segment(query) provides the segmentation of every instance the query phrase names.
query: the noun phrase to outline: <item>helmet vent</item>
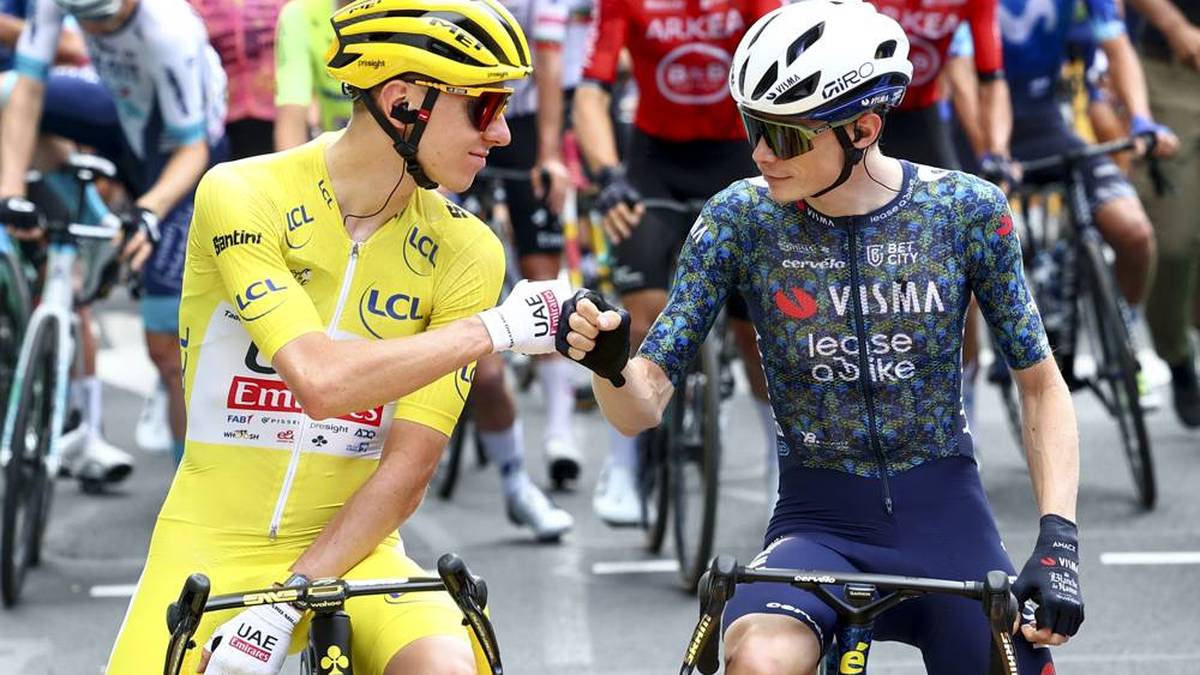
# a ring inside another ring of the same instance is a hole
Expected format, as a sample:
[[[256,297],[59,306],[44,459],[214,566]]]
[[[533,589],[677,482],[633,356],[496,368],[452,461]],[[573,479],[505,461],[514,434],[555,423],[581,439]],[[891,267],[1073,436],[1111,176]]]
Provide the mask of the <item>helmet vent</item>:
[[[813,45],[823,34],[825,23],[821,22],[807,31],[793,42],[788,48],[786,54],[786,65],[790,66],[802,53]]]
[[[775,84],[778,78],[778,62],[773,62],[759,81],[751,95],[751,99],[759,99]]]
[[[744,92],[745,90],[745,83],[747,68],[748,70],[749,61],[748,59],[744,61],[738,75],[738,90]]]
[[[811,75],[799,83],[791,87],[774,100],[774,104],[787,104],[792,103],[812,95],[815,91],[820,80],[820,72]]]
[[[889,40],[880,44],[877,49],[875,55],[876,59],[890,58],[894,55],[897,47],[897,40]]]
[[[779,15],[779,13],[775,13],[761,26],[746,45],[746,49],[751,48],[765,30]]]

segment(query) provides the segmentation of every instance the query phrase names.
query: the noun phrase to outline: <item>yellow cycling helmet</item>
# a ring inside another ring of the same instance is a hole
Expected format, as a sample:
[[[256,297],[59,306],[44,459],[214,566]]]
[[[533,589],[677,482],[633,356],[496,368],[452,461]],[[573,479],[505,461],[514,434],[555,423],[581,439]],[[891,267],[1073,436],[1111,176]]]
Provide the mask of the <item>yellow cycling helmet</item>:
[[[356,89],[365,90],[394,77],[410,74],[449,85],[471,86],[525,78],[532,72],[530,51],[523,30],[511,13],[496,0],[361,0],[336,11],[330,20],[336,37],[327,54],[327,69],[332,77]]]

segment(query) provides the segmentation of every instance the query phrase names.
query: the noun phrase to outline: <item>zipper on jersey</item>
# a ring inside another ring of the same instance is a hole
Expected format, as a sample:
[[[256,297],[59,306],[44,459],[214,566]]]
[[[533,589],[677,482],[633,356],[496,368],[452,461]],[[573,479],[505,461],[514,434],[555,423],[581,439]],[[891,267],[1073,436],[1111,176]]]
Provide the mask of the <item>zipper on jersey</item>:
[[[271,520],[269,530],[269,538],[274,540],[277,536],[284,509],[295,478],[295,476],[302,453],[301,449],[306,439],[306,432],[309,425],[305,424],[301,429],[293,446],[290,460]],[[361,245],[357,240],[352,245],[348,263],[342,279],[336,306],[326,330],[327,335],[332,336],[340,320],[352,283]]]
[[[884,507],[888,515],[893,515],[893,504],[888,481],[886,459],[877,433],[873,386],[868,355],[865,316],[862,305],[861,280],[859,273],[857,241],[857,222],[851,221],[848,226],[849,238],[849,256],[852,288],[850,294],[853,298],[855,325],[858,342],[859,380],[867,408],[870,442],[878,463],[883,494]]]

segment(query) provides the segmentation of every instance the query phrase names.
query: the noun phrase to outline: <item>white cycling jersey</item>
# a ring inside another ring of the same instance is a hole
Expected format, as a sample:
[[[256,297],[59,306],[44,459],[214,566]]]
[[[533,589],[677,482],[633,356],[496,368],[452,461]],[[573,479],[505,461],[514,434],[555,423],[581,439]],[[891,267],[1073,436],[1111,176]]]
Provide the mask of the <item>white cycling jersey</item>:
[[[108,34],[83,33],[88,54],[106,88],[113,96],[126,142],[139,158],[205,139],[214,142],[223,137],[226,108],[226,77],[216,52],[210,47],[205,24],[185,0],[141,0],[124,26]],[[52,0],[36,0],[18,41],[14,66],[17,73],[45,82],[53,58],[66,15]]]

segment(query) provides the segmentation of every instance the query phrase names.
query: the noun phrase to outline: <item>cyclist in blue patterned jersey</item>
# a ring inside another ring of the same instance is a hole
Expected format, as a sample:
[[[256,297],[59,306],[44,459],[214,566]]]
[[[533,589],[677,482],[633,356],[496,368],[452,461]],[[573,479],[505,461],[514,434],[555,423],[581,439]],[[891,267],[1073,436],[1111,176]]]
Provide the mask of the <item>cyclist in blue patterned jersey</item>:
[[[885,157],[876,145],[888,110],[900,102],[912,74],[901,26],[860,1],[810,0],[773,11],[749,29],[732,62],[730,80],[762,177],[735,182],[708,202],[682,250],[671,296],[634,360],[621,359],[622,318],[586,290],[564,305],[560,350],[597,372],[592,384],[607,419],[627,435],[655,425],[728,294],[738,291],[746,300],[757,332],[778,432],[780,498],[755,565],[975,579],[996,568],[1014,572],[982,488],[961,399],[961,344],[967,300],[973,293],[1020,388],[1028,462],[1041,517],[1038,541],[1013,589],[1039,606],[1016,640],[1022,675],[1054,673],[1049,651],[1032,646],[1064,644],[1083,621],[1075,508],[1078,473],[1078,444],[1071,398],[1051,356],[1041,320],[1023,279],[1020,247],[1003,192],[980,178]],[[739,587],[724,613],[726,673],[811,673],[836,632],[838,616],[810,592],[772,585]],[[921,648],[929,674],[985,673],[990,647],[988,624],[977,603],[959,598],[924,598],[905,603],[876,622],[874,639],[903,641]]]

